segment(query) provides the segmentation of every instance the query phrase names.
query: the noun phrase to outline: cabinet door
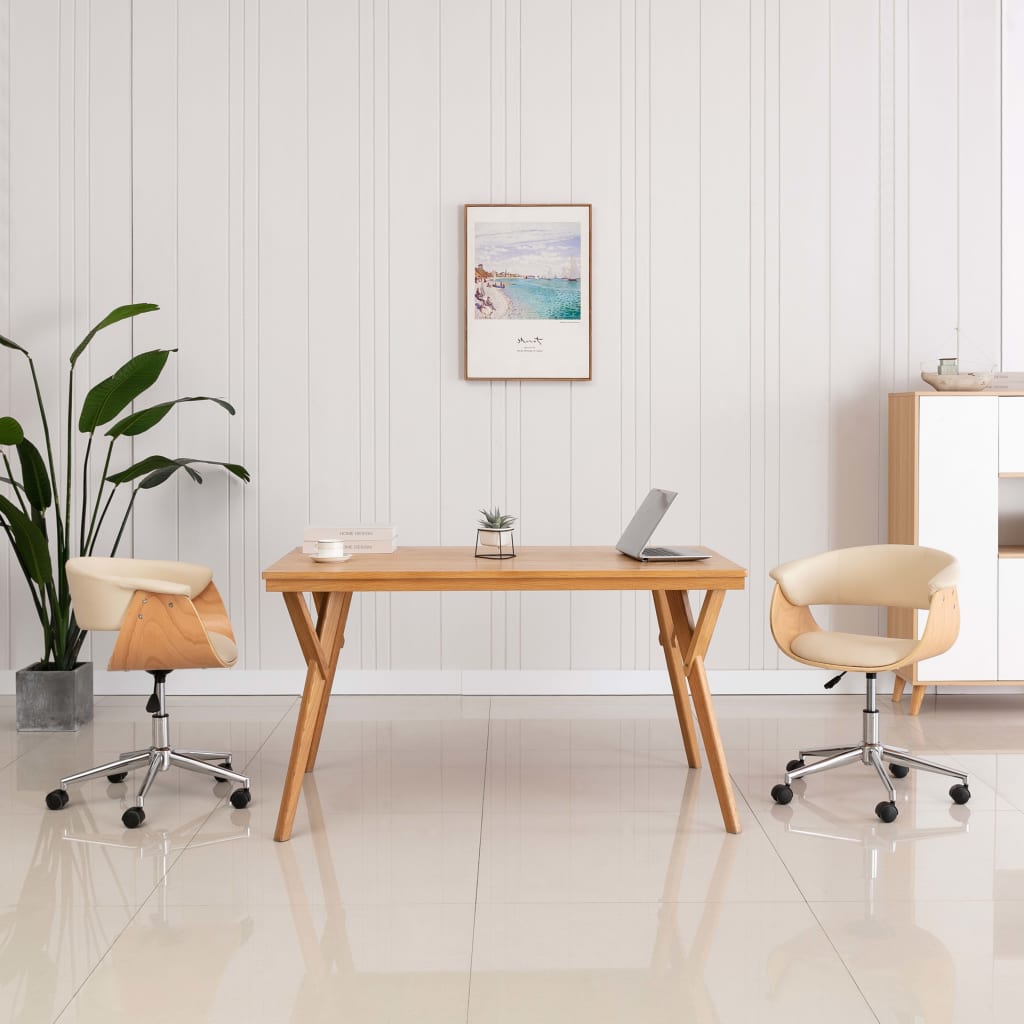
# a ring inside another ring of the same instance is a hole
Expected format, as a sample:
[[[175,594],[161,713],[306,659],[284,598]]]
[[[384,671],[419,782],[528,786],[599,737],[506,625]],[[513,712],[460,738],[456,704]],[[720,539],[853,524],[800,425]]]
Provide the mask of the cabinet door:
[[[998,396],[924,396],[919,399],[918,544],[948,551],[960,561],[960,597],[961,625],[958,640],[947,653],[918,664],[918,680],[993,680],[997,679],[998,543]]]

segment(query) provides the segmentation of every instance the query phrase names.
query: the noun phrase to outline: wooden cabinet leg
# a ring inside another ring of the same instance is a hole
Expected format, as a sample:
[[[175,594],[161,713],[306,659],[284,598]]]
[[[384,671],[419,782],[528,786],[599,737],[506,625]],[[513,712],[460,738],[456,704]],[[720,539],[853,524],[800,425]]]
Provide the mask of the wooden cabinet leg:
[[[893,692],[892,693],[892,703],[900,703],[906,684],[906,680],[898,672],[895,676]]]
[[[917,715],[921,708],[927,689],[927,685],[917,685],[915,684],[912,689],[910,705],[910,715]]]

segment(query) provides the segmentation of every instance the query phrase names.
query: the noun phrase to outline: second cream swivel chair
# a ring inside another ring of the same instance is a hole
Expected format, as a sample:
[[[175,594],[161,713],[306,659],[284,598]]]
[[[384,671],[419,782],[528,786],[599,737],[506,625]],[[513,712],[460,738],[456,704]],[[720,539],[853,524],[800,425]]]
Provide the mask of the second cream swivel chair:
[[[144,800],[158,774],[174,766],[238,784],[230,798],[234,808],[245,808],[251,799],[249,778],[232,770],[232,756],[229,752],[175,749],[169,744],[169,718],[165,704],[165,681],[172,669],[230,667],[237,661],[237,649],[228,616],[208,568],[188,563],[116,558],[85,557],[70,559],[66,568],[76,619],[81,628],[92,631],[116,631],[118,635],[108,667],[112,670],[144,669],[154,677],[154,690],[146,706],[153,718],[153,742],[149,748],[122,754],[118,759],[60,780],[59,788],[47,794],[46,803],[54,811],[68,804],[68,785],[103,776],[115,783],[123,781],[131,769],[147,768],[135,802],[121,817],[126,828],[137,828],[145,819]]]
[[[864,672],[866,676],[866,705],[862,714],[862,741],[845,747],[801,750],[786,766],[784,780],[770,792],[776,803],[787,804],[793,799],[792,781],[858,761],[873,767],[886,788],[889,797],[874,809],[881,821],[891,822],[898,816],[894,788],[886,773],[885,762],[894,777],[904,778],[912,767],[959,779],[948,792],[954,803],[965,804],[970,798],[967,774],[911,755],[907,750],[880,743],[875,685],[878,672],[891,671],[942,653],[954,644],[959,630],[958,580],[960,572],[956,558],[940,550],[912,545],[874,545],[841,549],[784,564],[769,573],[776,582],[770,609],[771,632],[785,655],[805,664],[838,672]],[[919,609],[928,613],[920,639],[903,639],[822,630],[811,613],[811,605],[848,605]],[[806,765],[807,757],[821,758]],[[825,686],[838,683],[839,675]]]

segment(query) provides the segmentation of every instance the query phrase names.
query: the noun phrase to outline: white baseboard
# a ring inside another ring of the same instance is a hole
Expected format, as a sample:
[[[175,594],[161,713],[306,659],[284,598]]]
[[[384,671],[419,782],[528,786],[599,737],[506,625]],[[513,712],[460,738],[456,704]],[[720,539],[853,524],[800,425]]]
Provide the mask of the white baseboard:
[[[657,695],[671,692],[666,671],[659,670],[339,670],[333,692],[339,694],[388,695],[467,695],[482,696],[533,695]],[[238,670],[230,671],[178,670],[173,675],[173,692],[181,695],[218,696],[301,694],[305,673],[300,670]],[[830,672],[790,668],[777,670],[708,670],[712,693],[722,695],[782,695],[821,694]],[[94,671],[94,691],[98,695],[147,695],[152,683],[142,672]],[[1024,693],[1023,687],[943,687],[942,693]],[[851,675],[843,679],[833,692],[855,694],[863,691],[862,677]],[[15,670],[0,670],[0,695],[15,694]],[[892,675],[884,673],[879,680],[879,693],[892,693]]]
[[[382,695],[632,695],[667,694],[671,691],[665,670],[347,670],[341,669],[335,681],[334,693]],[[264,695],[301,693],[305,673],[300,670],[238,670],[230,671],[179,670],[173,674],[173,692],[184,695]],[[708,670],[710,686],[714,694],[820,694],[829,672],[791,668],[778,670]],[[94,690],[97,695],[149,694],[151,686],[150,678],[140,672],[123,673],[95,670]],[[0,695],[15,694],[15,671],[0,669]],[[841,682],[834,692],[862,693],[863,681],[852,674]],[[879,680],[879,692],[892,692],[892,676],[887,674]],[[963,692],[989,692],[984,688],[972,687]],[[959,692],[945,686],[944,692]],[[1007,692],[1002,686],[992,692]]]

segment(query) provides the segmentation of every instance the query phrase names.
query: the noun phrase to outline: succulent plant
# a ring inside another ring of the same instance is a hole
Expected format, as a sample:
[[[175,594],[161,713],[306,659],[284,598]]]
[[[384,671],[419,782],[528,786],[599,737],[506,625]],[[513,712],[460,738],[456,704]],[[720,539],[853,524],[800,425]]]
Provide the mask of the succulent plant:
[[[516,521],[517,516],[509,514],[503,514],[497,505],[493,510],[481,509],[479,511],[482,517],[478,522],[480,527],[492,530],[508,529],[512,527]]]

